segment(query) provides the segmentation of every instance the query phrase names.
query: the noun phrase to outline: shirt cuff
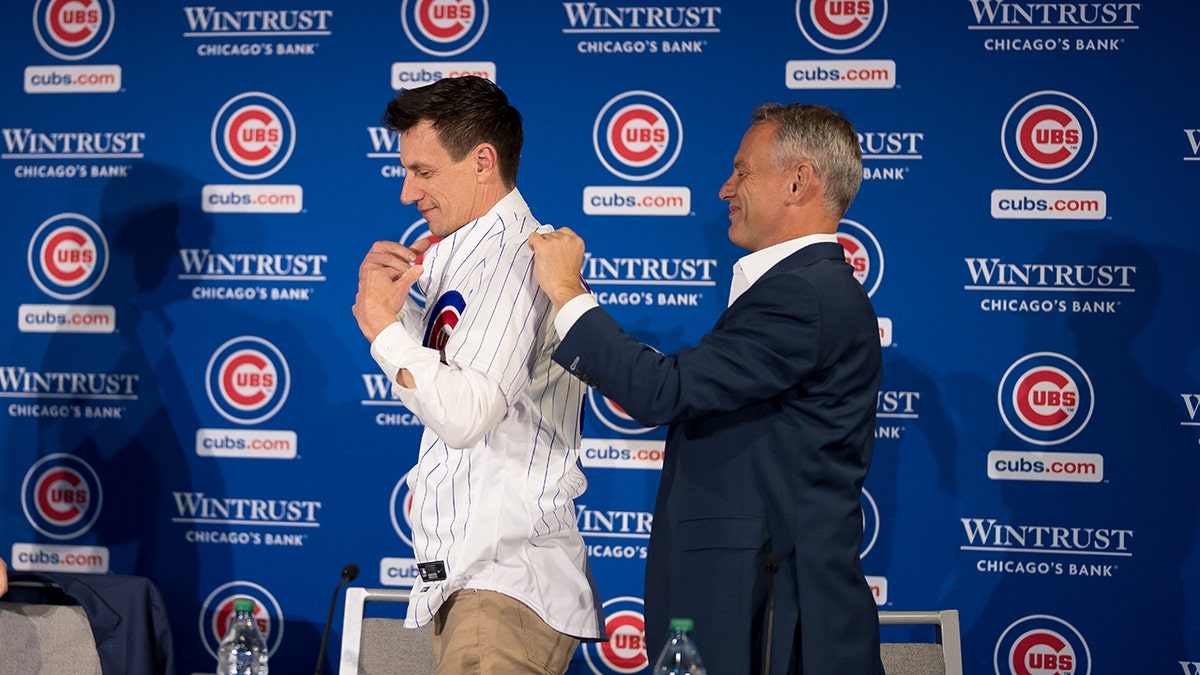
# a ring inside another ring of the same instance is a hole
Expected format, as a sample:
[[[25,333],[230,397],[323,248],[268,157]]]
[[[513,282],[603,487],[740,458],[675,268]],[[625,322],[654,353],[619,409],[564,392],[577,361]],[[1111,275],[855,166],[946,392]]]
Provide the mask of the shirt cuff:
[[[398,385],[397,376],[400,370],[408,365],[410,361],[416,360],[423,349],[419,343],[407,332],[401,323],[397,322],[391,324],[379,333],[371,345],[370,353],[387,377],[392,385]]]
[[[583,314],[599,305],[594,296],[588,292],[577,296],[568,301],[558,312],[554,320],[555,329],[560,339],[564,338],[572,327]]]

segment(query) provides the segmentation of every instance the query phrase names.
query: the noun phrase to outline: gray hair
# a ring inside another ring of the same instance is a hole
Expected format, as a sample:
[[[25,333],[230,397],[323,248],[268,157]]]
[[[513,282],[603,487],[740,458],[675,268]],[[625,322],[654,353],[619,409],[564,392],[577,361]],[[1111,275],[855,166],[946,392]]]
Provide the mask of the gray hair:
[[[826,206],[840,217],[848,208],[856,195],[862,180],[862,157],[857,134],[851,122],[841,113],[824,106],[796,103],[785,104],[765,103],[755,108],[752,114],[752,124],[775,122],[779,125],[770,153],[776,169],[783,170],[799,162],[807,162],[813,166],[815,174],[825,188]]]

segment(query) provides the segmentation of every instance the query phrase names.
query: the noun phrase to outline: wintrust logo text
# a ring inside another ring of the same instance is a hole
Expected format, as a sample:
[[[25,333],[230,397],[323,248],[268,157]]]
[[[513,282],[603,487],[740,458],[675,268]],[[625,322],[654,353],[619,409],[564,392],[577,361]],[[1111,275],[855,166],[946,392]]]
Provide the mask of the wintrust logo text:
[[[562,32],[566,34],[591,36],[576,42],[576,51],[585,54],[619,54],[702,53],[710,43],[707,39],[678,39],[677,36],[693,36],[699,34],[716,34],[721,31],[717,22],[722,10],[720,6],[682,6],[660,7],[632,6],[609,6],[594,2],[563,2],[567,23]],[[672,39],[657,39],[660,34],[671,34]]]
[[[191,291],[192,298],[199,300],[232,300],[307,301],[315,294],[315,287],[292,287],[295,282],[325,282],[324,266],[328,261],[328,255],[320,254],[221,253],[205,249],[180,249],[179,254],[184,270],[177,278],[183,281],[211,282],[198,284]],[[263,286],[232,282],[264,282]]]
[[[189,6],[183,8],[188,29],[182,35],[186,38],[197,38],[205,40],[196,46],[197,56],[241,56],[245,57],[296,56],[314,56],[321,43],[312,41],[279,41],[283,37],[323,37],[332,35],[330,24],[334,10],[322,9],[309,9],[227,10],[211,6]]]
[[[878,392],[876,412],[877,424],[875,434],[875,438],[899,439],[905,429],[904,421],[918,421],[920,416],[917,406],[920,400],[921,393],[917,391],[891,390],[883,389]]]
[[[1142,7],[1141,3],[1106,2],[1102,3],[1054,2],[1008,2],[1004,0],[967,0],[973,12],[974,27],[1003,28],[1021,27],[1038,28],[1075,28],[1084,27],[1118,29],[1136,29],[1138,25],[1136,18]]]
[[[673,306],[698,307],[705,298],[705,292],[695,287],[716,287],[713,271],[718,263],[716,259],[632,257],[603,257],[586,253],[582,272],[586,282],[592,287],[599,303],[603,305],[643,306]]]
[[[1089,527],[1054,525],[1007,524],[992,518],[961,518],[965,539],[959,550],[985,554],[974,565],[976,572],[988,574],[1088,577],[1113,578],[1123,560],[1133,557],[1134,530],[1114,527]]]
[[[1141,8],[1141,3],[1015,2],[1000,0],[967,0],[971,9],[971,21],[967,29],[988,34],[983,43],[984,50],[992,52],[1119,52],[1126,38],[1113,36],[1115,32],[1139,30],[1138,18]]]
[[[1183,129],[1184,133],[1187,137],[1189,154],[1184,155],[1184,161],[1200,161],[1200,129]]]
[[[317,516],[323,505],[319,500],[246,498],[238,497],[211,497],[201,492],[172,492],[177,515],[173,518],[173,522],[268,526],[273,527],[321,527]]]
[[[647,554],[647,542],[651,533],[653,521],[653,514],[645,511],[595,510],[577,502],[576,507],[578,529],[585,540],[594,540],[587,544],[589,558],[614,558],[644,560]]]
[[[1108,527],[1090,527],[1046,525],[1005,524],[994,518],[960,518],[966,540],[959,550],[1009,551],[1040,554],[1061,553],[1123,557],[1132,557],[1131,549],[1135,533],[1132,529]]]
[[[1185,405],[1187,416],[1185,420],[1181,422],[1181,426],[1200,426],[1200,420],[1197,420],[1197,415],[1200,410],[1200,394],[1192,393],[1186,393],[1181,395]]]
[[[143,132],[120,131],[68,132],[45,132],[27,128],[6,128],[1,131],[6,149],[0,159],[16,161],[12,174],[18,178],[123,178],[129,175],[133,165],[123,163],[111,164],[84,163],[92,160],[140,159],[144,157],[142,146],[147,134]],[[25,163],[31,159],[36,163]]]
[[[905,163],[921,161],[923,157],[919,146],[924,140],[924,132],[878,131],[857,133],[864,164],[863,169],[863,180],[904,180],[910,168]]]
[[[964,258],[970,279],[963,287],[968,292],[982,292],[989,295],[979,302],[980,311],[990,312],[1107,314],[1115,316],[1123,304],[1120,298],[1136,293],[1137,266],[1132,265],[1010,262],[1000,258]]]

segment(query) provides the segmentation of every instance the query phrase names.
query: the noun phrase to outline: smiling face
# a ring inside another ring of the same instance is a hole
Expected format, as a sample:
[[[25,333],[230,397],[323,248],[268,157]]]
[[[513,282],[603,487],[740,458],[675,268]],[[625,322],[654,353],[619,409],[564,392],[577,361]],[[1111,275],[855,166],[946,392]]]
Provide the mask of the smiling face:
[[[785,224],[785,207],[792,190],[794,176],[789,171],[779,169],[772,160],[771,150],[778,123],[765,122],[752,125],[746,133],[735,156],[733,173],[720,188],[719,197],[729,203],[729,238],[735,244],[750,251],[756,251],[778,242],[780,228]]]
[[[469,152],[462,160],[456,162],[441,142],[430,121],[422,121],[399,135],[401,162],[407,171],[401,193],[402,204],[415,204],[427,222],[430,230],[435,236],[445,237],[487,212],[493,203],[483,203],[485,190],[481,186],[474,154]]]

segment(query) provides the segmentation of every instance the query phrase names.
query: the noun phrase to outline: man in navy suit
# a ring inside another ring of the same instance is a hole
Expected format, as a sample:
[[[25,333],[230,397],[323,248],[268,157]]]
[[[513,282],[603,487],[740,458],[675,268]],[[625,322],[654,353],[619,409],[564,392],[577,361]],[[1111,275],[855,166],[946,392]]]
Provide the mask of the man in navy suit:
[[[539,283],[559,311],[555,325],[563,339],[553,359],[647,426],[670,424],[647,561],[645,595],[647,645],[652,660],[665,642],[670,617],[692,617],[696,642],[711,674],[740,675],[763,672],[844,675],[882,675],[877,609],[859,560],[863,526],[859,500],[872,457],[877,393],[882,371],[877,317],[835,234],[861,182],[861,151],[851,122],[823,106],[766,104],[756,108],[719,196],[729,203],[730,241],[751,252],[736,263],[729,306],[697,346],[666,356],[628,336],[597,304],[580,280],[585,242],[567,228],[529,236]]]

